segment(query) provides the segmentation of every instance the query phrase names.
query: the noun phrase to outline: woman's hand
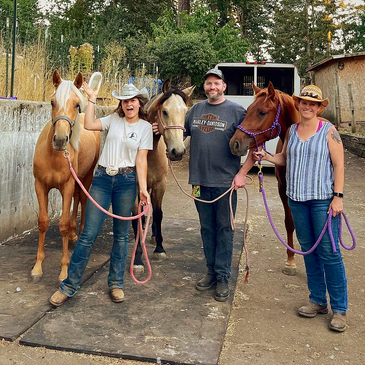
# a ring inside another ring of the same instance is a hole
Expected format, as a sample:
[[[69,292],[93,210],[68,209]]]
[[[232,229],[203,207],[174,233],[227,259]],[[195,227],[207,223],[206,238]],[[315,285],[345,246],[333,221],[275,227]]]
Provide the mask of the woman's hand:
[[[253,152],[253,156],[255,160],[255,161],[266,160],[267,158],[267,154],[264,150],[260,150],[262,151]]]
[[[151,204],[150,203],[150,196],[146,189],[141,189],[139,193],[140,200],[143,205]]]
[[[332,216],[334,217],[343,212],[343,198],[342,198],[335,196],[332,201],[329,207],[328,212],[329,213],[331,209],[332,211]]]
[[[94,102],[96,101],[97,93],[96,91],[91,88],[90,87],[86,82],[83,82],[83,88],[86,94],[88,95],[89,99],[93,101]]]

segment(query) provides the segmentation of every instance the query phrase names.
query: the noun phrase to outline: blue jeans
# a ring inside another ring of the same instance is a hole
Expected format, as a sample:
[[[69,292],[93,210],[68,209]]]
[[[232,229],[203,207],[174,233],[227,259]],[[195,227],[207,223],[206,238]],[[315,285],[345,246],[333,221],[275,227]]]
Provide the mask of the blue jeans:
[[[120,216],[130,217],[137,196],[136,177],[135,171],[129,174],[118,174],[114,176],[107,175],[105,171],[97,170],[96,169],[90,191],[90,194],[97,203],[107,210],[112,205],[113,213]],[[68,268],[68,276],[61,284],[60,291],[69,296],[73,296],[78,289],[92,250],[92,247],[98,235],[104,221],[106,215],[88,199],[86,207],[84,228],[79,238],[71,258],[70,264]],[[123,288],[124,276],[128,246],[128,234],[130,221],[113,218],[113,244],[110,256],[110,269],[108,279],[108,286],[110,290],[116,288]]]
[[[216,275],[217,279],[223,277],[229,280],[231,273],[231,264],[233,252],[233,243],[234,233],[231,227],[229,203],[229,193],[214,203],[205,203],[194,200],[199,216],[201,228],[201,235],[203,243],[203,248],[209,275]],[[213,200],[225,192],[228,188],[215,188],[200,186],[200,198],[209,201]],[[234,214],[235,214],[237,203],[237,192],[234,191],[232,197],[232,205]]]
[[[310,293],[309,298],[311,302],[320,305],[327,305],[327,300],[326,289],[328,292],[332,311],[346,314],[348,306],[347,287],[347,281],[344,264],[342,258],[339,246],[339,215],[334,218],[332,216],[332,230],[337,250],[334,254],[328,231],[328,229],[317,247],[310,255],[304,255],[304,259],[307,277],[308,287]],[[302,202],[294,201],[288,198],[289,206],[291,210],[298,240],[301,246],[302,251],[308,251],[314,244],[317,240],[323,228],[328,217],[327,212],[332,199],[324,200],[313,200]]]

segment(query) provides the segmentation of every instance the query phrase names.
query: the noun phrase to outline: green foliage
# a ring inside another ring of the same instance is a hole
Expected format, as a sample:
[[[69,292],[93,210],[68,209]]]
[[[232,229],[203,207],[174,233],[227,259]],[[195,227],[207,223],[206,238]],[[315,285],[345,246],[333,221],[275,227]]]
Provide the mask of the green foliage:
[[[17,35],[17,41],[21,42],[22,44],[27,43],[36,43],[37,38],[38,34],[38,25],[40,21],[41,17],[38,7],[38,0],[17,0],[17,18],[18,22]],[[12,33],[13,24],[14,8],[14,0],[0,0],[0,30],[1,34],[6,35],[6,18],[9,18],[9,27],[10,25],[9,33]]]
[[[239,30],[233,20],[227,22],[222,26],[217,24],[219,14],[210,10],[207,6],[195,6],[191,15],[185,13],[181,14],[181,26],[177,26],[177,21],[175,15],[172,10],[166,12],[158,20],[157,24],[153,24],[153,31],[154,39],[149,44],[149,48],[154,55],[159,65],[162,77],[169,77],[173,79],[178,79],[184,76],[190,76],[193,84],[201,85],[202,81],[202,77],[205,72],[219,62],[241,62],[245,60],[245,55],[248,49],[248,42],[244,40],[240,37]]]
[[[149,48],[153,53],[158,61],[160,74],[162,78],[170,78],[175,81],[182,77],[191,76],[192,83],[201,84],[202,76],[206,70],[212,67],[216,61],[216,54],[211,44],[208,36],[206,32],[200,33],[189,32],[185,33],[171,32],[165,37],[157,37],[154,42],[149,42]]]

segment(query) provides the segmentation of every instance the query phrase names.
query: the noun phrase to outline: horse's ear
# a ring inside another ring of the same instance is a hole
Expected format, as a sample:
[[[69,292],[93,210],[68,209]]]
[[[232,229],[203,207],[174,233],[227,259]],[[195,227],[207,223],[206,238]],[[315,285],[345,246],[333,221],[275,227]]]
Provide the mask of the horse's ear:
[[[262,90],[253,83],[255,82],[252,82],[252,85],[254,92],[255,95],[259,93],[259,92]]]
[[[190,108],[192,107],[194,103],[193,102],[192,95],[194,90],[196,86],[197,85],[193,85],[192,87],[186,88],[182,90],[186,96],[187,98],[186,105],[189,109]]]
[[[171,83],[170,79],[166,79],[168,80],[165,80],[162,86],[162,90],[164,94],[165,93],[169,91],[171,87]]]
[[[193,86],[186,88],[182,90],[185,94],[187,97],[191,97],[192,94],[196,86],[195,83]]]
[[[74,85],[79,89],[82,86],[83,82],[83,76],[81,72],[79,72],[79,73],[76,77],[74,81]]]
[[[53,84],[56,90],[61,83],[62,83],[62,79],[61,79],[60,75],[57,70],[54,70],[53,75]]]
[[[269,81],[268,88],[268,94],[270,98],[274,98],[275,94],[275,90],[274,86],[271,81]]]

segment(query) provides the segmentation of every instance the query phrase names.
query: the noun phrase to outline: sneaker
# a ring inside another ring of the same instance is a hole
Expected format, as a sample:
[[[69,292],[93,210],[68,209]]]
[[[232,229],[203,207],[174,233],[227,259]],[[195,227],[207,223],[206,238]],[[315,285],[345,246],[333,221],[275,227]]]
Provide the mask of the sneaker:
[[[329,325],[329,328],[332,330],[340,332],[344,332],[346,330],[347,324],[347,319],[346,314],[342,314],[337,312],[334,312],[333,317]]]
[[[229,290],[228,279],[223,277],[222,277],[217,280],[217,284],[215,294],[214,296],[215,300],[222,302],[227,300],[229,296]]]
[[[200,291],[208,290],[209,289],[217,282],[216,275],[207,274],[207,275],[200,280],[196,283],[196,289]]]
[[[110,290],[110,294],[112,301],[116,303],[123,302],[125,298],[123,289],[118,288]]]
[[[327,306],[324,306],[309,302],[309,305],[300,307],[298,311],[298,314],[305,317],[312,318],[316,316],[318,314],[326,314],[328,313],[328,309]]]
[[[58,307],[62,305],[69,297],[65,294],[59,290],[53,294],[49,300],[52,305],[56,307]]]

